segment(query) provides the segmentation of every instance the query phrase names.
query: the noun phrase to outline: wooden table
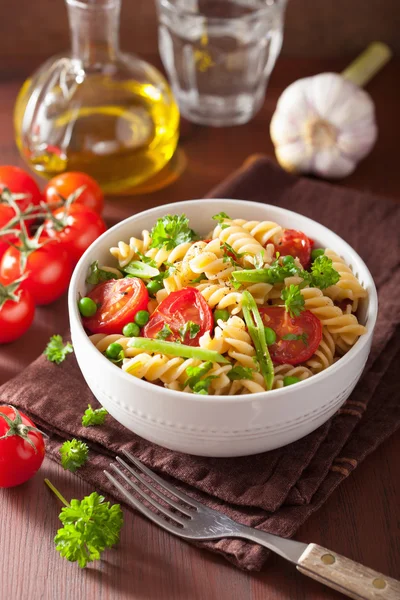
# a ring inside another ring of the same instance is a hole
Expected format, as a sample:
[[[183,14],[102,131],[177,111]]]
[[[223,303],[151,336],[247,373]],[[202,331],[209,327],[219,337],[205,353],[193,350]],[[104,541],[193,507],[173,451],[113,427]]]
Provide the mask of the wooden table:
[[[35,479],[18,488],[0,491],[0,600],[92,600],[154,599],[159,600],[294,600],[339,599],[341,595],[305,578],[283,560],[273,557],[263,572],[254,575],[241,572],[221,558],[199,550],[163,532],[137,514],[125,510],[125,522],[119,547],[105,554],[104,560],[84,570],[61,559],[54,549],[53,538],[58,527],[59,506],[44,485],[43,478],[49,476],[68,497],[79,498],[91,491],[85,483],[47,459]],[[320,510],[300,529],[296,537],[302,541],[314,541],[394,577],[400,578],[400,553],[398,524],[400,488],[398,460],[400,453],[400,434],[388,440],[343,483]],[[339,71],[346,65],[338,61],[300,60],[280,59],[272,76],[264,108],[252,122],[244,126],[226,129],[213,129],[184,124],[180,145],[188,159],[188,166],[181,178],[168,188],[150,195],[109,200],[105,216],[112,210],[121,218],[145,208],[173,201],[200,197],[242,163],[250,153],[264,152],[273,156],[268,127],[279,94],[294,79],[327,70]],[[392,62],[368,87],[375,101],[379,126],[379,139],[372,153],[342,185],[400,198],[398,126],[400,64],[398,60]],[[0,86],[0,164],[21,164],[13,140],[12,107],[20,82],[3,82]],[[39,309],[36,342],[28,346],[19,341],[25,365],[40,353],[49,336],[67,323],[54,323],[51,306]],[[15,374],[15,369],[8,359],[9,346],[0,349],[0,383]],[[377,240],[378,248],[384,248],[384,240]]]

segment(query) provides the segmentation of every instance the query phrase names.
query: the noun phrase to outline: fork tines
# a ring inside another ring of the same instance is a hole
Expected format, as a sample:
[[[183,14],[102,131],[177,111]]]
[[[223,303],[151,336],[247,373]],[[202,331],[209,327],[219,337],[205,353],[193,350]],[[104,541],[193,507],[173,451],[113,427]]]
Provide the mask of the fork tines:
[[[159,525],[173,532],[177,533],[184,528],[192,518],[193,512],[197,512],[202,507],[198,502],[178,490],[151,471],[136,458],[127,451],[123,450],[125,457],[137,468],[135,469],[120,457],[115,457],[122,469],[113,463],[109,464],[111,468],[137,495],[132,494],[121,482],[108,472],[103,471],[109,480],[137,509]],[[168,494],[173,495],[177,500],[181,500],[184,505],[171,498]],[[144,504],[145,502],[159,512],[156,512]],[[128,477],[125,471],[129,473]]]

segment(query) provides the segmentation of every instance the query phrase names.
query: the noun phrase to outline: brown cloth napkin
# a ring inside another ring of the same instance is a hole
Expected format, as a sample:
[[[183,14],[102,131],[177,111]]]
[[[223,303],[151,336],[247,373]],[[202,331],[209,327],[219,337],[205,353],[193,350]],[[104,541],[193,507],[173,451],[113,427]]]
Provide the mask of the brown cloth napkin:
[[[146,441],[125,429],[110,416],[103,427],[84,428],[81,424],[81,417],[88,404],[97,405],[81,374],[73,355],[57,367],[42,356],[16,377],[0,388],[0,399],[27,411],[39,427],[49,432],[48,455],[59,462],[58,448],[64,439],[76,436],[86,440],[90,447],[90,462],[76,473],[97,489],[101,489],[120,500],[124,500],[105,478],[102,470],[108,467],[110,457],[126,449],[195,498],[245,524],[286,537],[292,537],[300,525],[323,503],[336,487],[362,460],[400,426],[400,415],[396,367],[400,357],[400,308],[397,297],[400,282],[399,253],[400,206],[390,200],[307,179],[297,178],[284,172],[264,157],[254,157],[210,194],[214,197],[240,198],[282,206],[314,218],[339,234],[359,252],[369,266],[378,288],[380,311],[371,353],[361,380],[346,403],[330,421],[303,439],[283,448],[251,457],[220,459],[196,457],[171,451]],[[239,540],[227,539],[199,544],[222,555],[242,569],[260,570],[269,552],[260,546]]]

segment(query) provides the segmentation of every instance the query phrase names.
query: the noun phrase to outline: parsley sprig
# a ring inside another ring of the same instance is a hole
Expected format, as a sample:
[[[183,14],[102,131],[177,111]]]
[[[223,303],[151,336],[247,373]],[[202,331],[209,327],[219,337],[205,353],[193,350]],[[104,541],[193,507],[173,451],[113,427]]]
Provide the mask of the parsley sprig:
[[[70,342],[64,343],[61,335],[53,335],[50,339],[43,353],[51,363],[52,362],[59,364],[64,361],[67,355],[73,352],[73,347]]]
[[[255,283],[263,282],[271,284],[282,283],[287,277],[297,276],[303,279],[302,286],[317,287],[322,290],[338,282],[340,278],[339,273],[333,268],[332,261],[329,257],[323,255],[316,258],[312,264],[311,271],[306,271],[296,265],[295,260],[282,262],[282,257],[277,257],[271,264],[269,268],[254,269],[237,271],[232,273],[232,277],[233,281]]]
[[[82,425],[86,427],[100,425],[104,424],[105,419],[109,412],[104,408],[93,409],[90,404],[89,404],[87,409],[82,417]]]
[[[86,443],[83,442],[74,438],[74,439],[65,441],[60,448],[61,462],[62,467],[66,470],[70,470],[72,472],[76,472],[78,468],[79,468],[87,462],[89,449]]]
[[[292,318],[299,316],[304,309],[305,302],[300,290],[300,286],[291,284],[289,287],[283,289],[281,293],[281,297],[284,302],[285,308]]]
[[[171,250],[180,244],[187,242],[195,241],[198,237],[196,233],[189,227],[189,219],[184,215],[166,215],[166,216],[158,219],[150,234],[152,240],[149,248],[163,248],[167,250]]]
[[[251,368],[240,366],[242,365],[237,365],[231,369],[227,374],[228,378],[232,381],[237,380],[241,380],[245,379],[252,380],[253,378],[253,371]]]
[[[98,261],[94,261],[89,268],[89,274],[86,279],[86,283],[95,285],[102,282],[112,279],[116,279],[116,275],[113,273],[100,268]]]
[[[58,530],[54,539],[57,551],[70,562],[77,562],[82,569],[90,562],[100,559],[101,554],[104,550],[113,546],[119,541],[120,533],[123,523],[123,514],[119,504],[110,505],[104,497],[94,492],[80,500],[72,499],[69,503],[47,478],[45,482],[61,501],[64,505],[58,518],[64,526]]]
[[[225,219],[231,220],[231,219],[225,212],[221,211],[222,212],[215,214],[217,215],[212,216],[212,219],[217,221],[218,223],[222,223]]]

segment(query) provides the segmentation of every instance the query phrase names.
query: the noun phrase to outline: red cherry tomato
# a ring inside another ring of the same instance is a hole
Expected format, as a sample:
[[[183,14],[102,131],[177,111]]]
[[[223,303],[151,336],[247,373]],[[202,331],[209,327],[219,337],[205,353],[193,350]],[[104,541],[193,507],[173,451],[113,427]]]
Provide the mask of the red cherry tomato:
[[[149,299],[148,292],[142,280],[137,278],[126,277],[118,280],[110,280],[96,285],[88,295],[99,307],[94,316],[90,317],[82,317],[83,326],[92,333],[121,333],[124,326],[133,321],[135,316],[138,311],[147,309]]]
[[[45,224],[45,231],[50,238],[54,238],[61,242],[67,250],[72,262],[76,263],[88,247],[106,230],[106,226],[103,220],[95,211],[81,204],[74,204],[69,207],[67,215],[63,207],[53,211],[54,216],[63,223],[62,230],[57,230],[51,220],[47,220]]]
[[[47,240],[39,249],[35,250],[28,256],[25,271],[28,275],[26,279],[21,283],[21,287],[27,290],[32,296],[36,304],[43,305],[48,304],[54,301],[58,298],[67,290],[72,273],[72,265],[67,251],[62,244],[52,240]],[[22,275],[20,263],[21,254],[17,247],[9,247],[3,256],[0,261],[0,277],[6,284],[16,280]]]
[[[61,196],[66,199],[77,190],[83,186],[86,186],[76,199],[75,202],[86,206],[99,214],[102,213],[104,206],[104,195],[98,183],[91,177],[85,173],[77,172],[66,172],[55,177],[49,181],[44,190],[44,196],[47,203],[52,207],[58,206]]]
[[[164,325],[168,326],[173,333],[165,338],[168,341],[182,341],[185,345],[195,346],[199,346],[199,338],[206,332],[211,332],[213,327],[214,321],[212,312],[206,301],[198,290],[194,288],[186,288],[181,290],[171,293],[157,308],[151,316],[149,321],[144,328],[143,333],[144,337],[151,338],[156,338],[158,333],[163,329]],[[192,322],[200,327],[199,331],[192,338],[189,330],[185,335],[183,341],[180,332],[188,322]]]
[[[311,250],[314,242],[311,240],[302,232],[290,229],[286,229],[278,242],[275,246],[275,250],[282,256],[290,255],[294,257],[298,257],[304,269],[309,267],[311,259]]]
[[[41,193],[36,183],[33,178],[20,168],[13,166],[0,166],[0,194],[6,187],[15,194],[26,194],[28,197],[15,201],[19,207],[23,212],[30,204],[37,205],[41,202]],[[0,204],[0,232],[15,215],[14,209],[4,204]],[[0,258],[9,246],[8,241],[14,243],[18,239],[12,235],[0,236]],[[25,221],[28,226],[31,221]],[[20,229],[16,225],[14,229]]]
[[[5,488],[17,486],[27,481],[33,477],[40,467],[43,461],[45,454],[45,446],[42,434],[36,429],[34,423],[23,413],[8,405],[0,405],[0,488]]]
[[[30,293],[23,288],[19,288],[7,299],[0,305],[0,344],[11,342],[22,336],[29,328],[32,323],[34,317],[35,307],[33,299]],[[7,287],[1,286],[1,291],[7,294]]]
[[[322,339],[322,326],[321,322],[314,314],[307,310],[304,311],[297,317],[292,318],[286,310],[282,307],[261,307],[259,310],[265,326],[269,327],[275,331],[277,337],[275,343],[269,346],[269,352],[274,363],[296,365],[309,359],[317,349]]]

